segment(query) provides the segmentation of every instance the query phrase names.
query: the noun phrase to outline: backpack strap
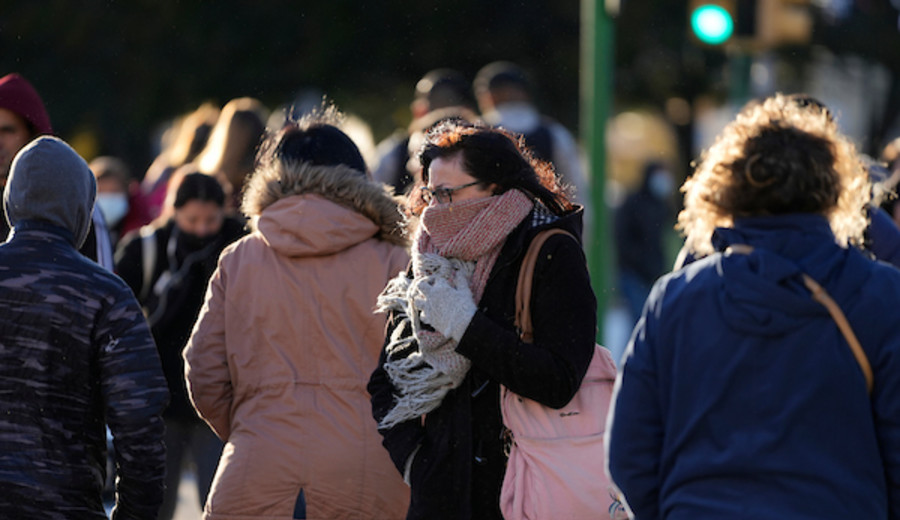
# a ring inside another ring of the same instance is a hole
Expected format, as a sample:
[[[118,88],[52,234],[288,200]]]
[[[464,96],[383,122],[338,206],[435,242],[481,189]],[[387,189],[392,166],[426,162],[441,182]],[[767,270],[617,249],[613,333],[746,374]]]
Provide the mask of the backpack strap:
[[[806,273],[801,273],[805,285],[812,294],[813,299],[820,303],[826,308],[847,342],[865,378],[868,393],[871,394],[874,382],[874,377],[870,363],[847,318],[839,306],[822,286]],[[753,247],[745,244],[736,244],[726,248],[725,253],[749,254],[753,251]]]
[[[157,248],[155,237],[155,228],[149,225],[141,227],[139,232],[141,241],[143,274],[140,298],[141,303],[144,304],[150,293],[152,282],[152,276],[156,266]]]
[[[556,228],[539,232],[532,240],[526,252],[520,267],[515,299],[516,310],[515,315],[515,324],[520,333],[520,337],[524,342],[531,343],[533,336],[533,327],[531,317],[530,301],[535,267],[542,246],[551,236],[561,234],[567,235],[578,241],[572,234],[564,230]]]

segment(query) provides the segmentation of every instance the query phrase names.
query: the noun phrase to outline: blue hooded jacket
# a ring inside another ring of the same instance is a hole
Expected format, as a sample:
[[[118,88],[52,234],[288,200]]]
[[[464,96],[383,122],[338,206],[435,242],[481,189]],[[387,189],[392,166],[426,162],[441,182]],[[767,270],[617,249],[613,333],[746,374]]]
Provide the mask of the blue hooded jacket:
[[[733,228],[718,228],[712,240],[719,252],[660,279],[653,289],[631,339],[617,387],[608,441],[610,474],[638,519],[681,519],[712,518],[871,519],[900,518],[900,338],[896,327],[900,304],[900,270],[868,260],[856,250],[838,247],[826,219],[815,214],[739,219]],[[875,380],[873,394],[868,396],[864,376],[846,341],[825,308],[811,298],[801,279],[804,272],[820,283],[844,311],[872,365]],[[735,243],[754,247],[752,254],[720,253]]]

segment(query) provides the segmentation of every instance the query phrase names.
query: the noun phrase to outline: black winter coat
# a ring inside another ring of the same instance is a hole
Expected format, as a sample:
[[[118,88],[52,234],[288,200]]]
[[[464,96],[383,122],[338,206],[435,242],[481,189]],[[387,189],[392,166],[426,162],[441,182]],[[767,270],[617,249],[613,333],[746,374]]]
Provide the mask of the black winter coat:
[[[175,229],[174,219],[153,232],[153,242],[156,248],[155,262],[150,279],[150,286],[155,287],[163,276],[167,276],[169,281],[158,295],[155,290],[146,290],[146,297],[141,298],[144,288],[142,237],[136,232],[126,237],[116,256],[116,272],[128,284],[139,299],[148,319],[159,353],[171,396],[170,404],[165,413],[166,419],[201,422],[189,399],[185,382],[182,352],[189,338],[202,306],[209,281],[217,266],[219,256],[223,249],[246,234],[243,223],[235,219],[226,218],[219,233],[200,245],[181,240],[182,235],[175,235],[175,249],[169,252],[169,243]]]
[[[666,262],[664,250],[664,231],[672,226],[672,215],[667,201],[658,198],[652,194],[645,184],[639,191],[630,195],[616,211],[614,221],[614,235],[617,257],[617,264],[620,271],[629,272],[637,276],[649,287],[660,276],[666,272]]]
[[[471,359],[472,367],[461,385],[447,394],[439,407],[423,420],[412,420],[382,431],[383,441],[399,471],[403,473],[408,458],[419,445],[410,473],[412,495],[408,518],[487,519],[500,518],[499,497],[506,464],[499,399],[501,383],[521,395],[555,408],[565,407],[577,391],[590,363],[596,332],[596,304],[581,245],[566,235],[551,236],[543,246],[535,268],[532,307],[534,342],[528,345],[520,340],[514,326],[514,295],[521,262],[528,245],[537,232],[550,228],[562,228],[580,237],[581,211],[574,211],[547,224],[547,212],[534,211],[508,237],[489,278],[478,310],[457,347],[457,352]],[[379,366],[372,375],[368,387],[372,400],[374,418],[378,421],[391,409],[395,390],[383,368],[385,357],[383,352]],[[391,334],[395,321],[390,319],[386,336]]]

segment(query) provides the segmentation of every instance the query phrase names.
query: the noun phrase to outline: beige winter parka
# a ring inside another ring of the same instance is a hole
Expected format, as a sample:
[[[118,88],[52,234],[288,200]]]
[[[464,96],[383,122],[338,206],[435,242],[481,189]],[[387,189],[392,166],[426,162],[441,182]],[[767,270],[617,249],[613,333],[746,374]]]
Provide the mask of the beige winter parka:
[[[408,490],[380,443],[365,387],[382,347],[385,317],[372,311],[378,294],[392,277],[408,265],[402,221],[395,202],[380,185],[349,168],[282,164],[258,171],[251,180],[245,205],[256,231],[224,251],[209,286],[206,301],[184,354],[186,376],[192,402],[202,417],[226,443],[204,514],[205,519],[291,519],[300,491],[304,490],[307,519],[377,519],[404,518],[408,504]]]

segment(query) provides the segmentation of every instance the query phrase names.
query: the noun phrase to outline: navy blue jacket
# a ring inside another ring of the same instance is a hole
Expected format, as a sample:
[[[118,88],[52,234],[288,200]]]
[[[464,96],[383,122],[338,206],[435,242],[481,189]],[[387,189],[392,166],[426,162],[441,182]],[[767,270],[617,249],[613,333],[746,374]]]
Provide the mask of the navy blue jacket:
[[[896,327],[900,304],[900,270],[869,260],[856,250],[838,247],[825,218],[813,215],[791,215],[738,220],[733,229],[718,229],[712,241],[719,252],[736,243],[753,246],[752,254],[717,253],[662,278],[654,287],[627,349],[626,361],[619,378],[609,439],[609,470],[638,519],[690,519],[703,518],[880,519],[900,517],[900,339]],[[872,364],[875,385],[869,397],[863,375],[845,340],[825,308],[813,300],[801,280],[802,271],[819,281],[843,309]]]
[[[891,218],[889,214],[882,209],[878,208],[871,208],[869,212],[870,220],[870,224],[867,230],[868,248],[877,259],[887,262],[895,266],[900,267],[900,230],[897,225]]]

